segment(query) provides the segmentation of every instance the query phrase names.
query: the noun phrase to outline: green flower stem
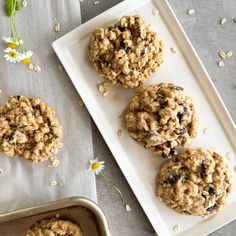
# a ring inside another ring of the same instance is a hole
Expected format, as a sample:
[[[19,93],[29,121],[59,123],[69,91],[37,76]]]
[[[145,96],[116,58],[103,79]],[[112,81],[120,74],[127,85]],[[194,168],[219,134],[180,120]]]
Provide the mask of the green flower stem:
[[[101,171],[99,174],[101,174],[101,175],[109,185],[111,185],[112,188],[118,192],[122,200],[122,202],[124,202],[124,198],[122,193],[119,189],[106,175]]]
[[[14,19],[16,8],[16,0],[13,0],[13,2],[12,7],[13,5],[12,13],[10,17],[11,27],[11,33],[16,40],[18,41],[19,45],[19,47],[22,53],[24,51],[20,42],[20,38],[16,29],[16,27]]]

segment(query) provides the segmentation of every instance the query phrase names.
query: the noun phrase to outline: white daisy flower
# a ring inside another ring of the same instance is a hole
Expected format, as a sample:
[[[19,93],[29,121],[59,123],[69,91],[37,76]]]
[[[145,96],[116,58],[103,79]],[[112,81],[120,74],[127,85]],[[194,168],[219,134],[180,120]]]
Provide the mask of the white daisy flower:
[[[104,161],[98,161],[98,160],[96,157],[94,160],[90,160],[89,170],[90,170],[94,171],[96,175],[100,175],[99,174],[105,167],[104,163],[106,162]]]
[[[21,38],[19,41],[10,37],[3,37],[2,39],[4,40],[7,46],[7,47],[15,49],[13,48],[15,48],[19,45],[22,45],[23,44],[23,40]]]
[[[22,63],[26,64],[30,62],[31,60],[32,54],[33,56],[33,51],[29,50],[30,51],[24,52],[19,54],[19,58]]]
[[[15,49],[9,48],[8,48],[3,51],[7,54],[4,55],[4,57],[6,60],[7,61],[12,62],[10,63],[15,63],[20,61],[19,58],[19,51],[18,53]]]

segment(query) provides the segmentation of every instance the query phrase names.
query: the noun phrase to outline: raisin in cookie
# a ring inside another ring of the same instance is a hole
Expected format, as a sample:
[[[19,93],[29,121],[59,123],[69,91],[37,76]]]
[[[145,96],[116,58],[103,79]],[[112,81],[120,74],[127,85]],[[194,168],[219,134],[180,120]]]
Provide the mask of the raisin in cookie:
[[[137,15],[135,16],[124,16],[114,26],[97,28],[91,36],[89,46],[89,57],[96,71],[113,85],[119,85],[128,88],[134,88],[139,86],[145,82],[151,75],[157,71],[157,69],[163,61],[163,44],[156,34],[146,22],[145,23],[141,17]]]
[[[192,99],[186,95],[183,88],[170,83],[162,83],[158,84],[154,84],[149,86],[131,99],[124,113],[124,123],[131,137],[143,145],[145,148],[153,150],[157,154],[161,155],[164,157],[171,157],[177,154],[176,147],[179,146],[187,146],[190,138],[195,137],[197,133],[196,130],[196,117],[195,108]]]
[[[34,225],[31,229],[27,231],[26,236],[82,236],[82,234],[81,230],[78,225],[70,221],[66,220],[57,219],[53,218],[53,219],[46,220],[42,220]]]
[[[195,149],[188,149],[185,153],[181,154],[165,163],[161,168],[158,180],[157,181],[157,195],[165,202],[167,206],[180,213],[190,215],[203,216],[218,213],[224,206],[228,195],[231,191],[232,184],[231,175],[227,165],[225,163],[222,156],[212,151],[207,150],[200,148]]]
[[[41,100],[36,98],[30,98],[18,95],[9,97],[9,101],[0,107],[0,151],[4,152],[7,155],[12,157],[16,156],[20,156],[35,162],[33,163],[41,162],[50,158],[59,146],[63,135],[62,129],[57,118],[56,119],[55,111]]]

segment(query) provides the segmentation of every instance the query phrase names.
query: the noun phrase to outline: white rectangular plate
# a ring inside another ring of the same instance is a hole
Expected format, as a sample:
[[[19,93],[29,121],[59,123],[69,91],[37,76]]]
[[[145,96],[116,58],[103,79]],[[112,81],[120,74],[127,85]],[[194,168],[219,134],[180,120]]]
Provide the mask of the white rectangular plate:
[[[79,93],[116,160],[149,219],[159,236],[178,235],[186,235],[197,236],[209,233],[235,219],[236,203],[236,187],[230,197],[228,207],[216,216],[205,219],[198,217],[181,215],[168,208],[155,197],[155,178],[163,160],[142,147],[130,138],[126,132],[122,139],[117,136],[117,131],[121,126],[121,121],[118,117],[127,104],[129,99],[133,95],[132,91],[120,88],[115,88],[110,96],[104,97],[97,91],[97,84],[102,81],[90,65],[87,55],[87,49],[90,35],[95,28],[99,26],[112,24],[124,15],[141,14],[144,19],[151,24],[165,44],[165,61],[156,75],[151,78],[148,83],[163,82],[173,82],[185,88],[188,94],[192,96],[196,104],[199,121],[199,133],[197,138],[192,141],[191,147],[202,147],[214,150],[224,155],[229,151],[235,153],[236,149],[236,129],[228,113],[202,64],[168,4],[165,0],[127,0],[82,25],[53,43],[53,48],[63,64],[73,83]],[[121,95],[121,100],[114,101],[113,94],[118,91]],[[226,160],[232,169],[236,164],[235,155],[232,161]],[[181,228],[178,232],[174,232],[172,227],[176,224],[180,224]],[[151,13],[155,6],[160,13],[156,16]],[[208,128],[212,131],[208,134],[202,133],[204,128]],[[174,47],[177,51],[176,55],[170,52],[170,47]]]

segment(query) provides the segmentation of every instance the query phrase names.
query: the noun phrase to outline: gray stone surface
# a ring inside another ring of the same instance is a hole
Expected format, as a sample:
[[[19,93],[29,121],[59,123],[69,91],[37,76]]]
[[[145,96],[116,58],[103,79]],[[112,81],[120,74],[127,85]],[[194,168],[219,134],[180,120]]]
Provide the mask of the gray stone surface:
[[[236,16],[236,0],[169,0],[174,11],[190,39],[212,79],[232,117],[236,123],[236,74],[235,67],[236,63],[236,45],[235,41],[236,31],[236,24],[233,20]],[[99,203],[104,210],[108,218],[111,230],[113,236],[123,235],[136,236],[145,236],[154,235],[154,232],[144,213],[136,199],[133,193],[101,136],[95,125],[93,123],[93,137],[94,151],[95,155],[105,160],[107,166],[106,173],[121,189],[132,208],[132,212],[128,213],[125,210],[117,194],[98,177],[97,182],[98,199]],[[99,5],[94,6],[94,0],[86,0],[81,4],[82,16],[82,22],[86,21],[119,2],[119,0],[101,0]],[[231,236],[236,235],[236,222],[233,222],[210,235],[212,236]],[[217,61],[219,60],[218,53],[221,49],[225,51],[232,50],[235,55],[225,61],[225,66],[221,68],[217,66]],[[190,16],[186,14],[187,10],[192,8],[196,9],[196,15]],[[228,19],[227,23],[223,26],[219,24],[220,17],[224,17]]]

